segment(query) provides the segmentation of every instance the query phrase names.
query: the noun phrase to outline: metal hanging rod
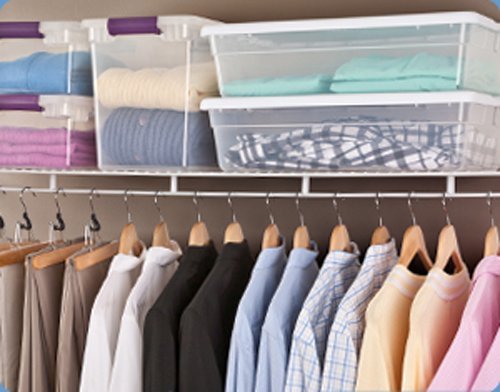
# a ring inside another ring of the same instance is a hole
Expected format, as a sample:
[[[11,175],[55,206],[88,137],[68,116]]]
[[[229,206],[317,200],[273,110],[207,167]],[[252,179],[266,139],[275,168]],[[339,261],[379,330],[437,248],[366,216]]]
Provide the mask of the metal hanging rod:
[[[108,189],[58,188],[68,195],[90,195],[91,193],[103,196],[124,196],[126,191],[128,196],[165,197],[192,197],[215,198],[227,198],[228,194],[233,198],[288,198],[315,199],[341,198],[346,199],[372,199],[376,198],[383,199],[406,199],[410,197],[414,199],[439,199],[444,197],[454,199],[463,199],[500,198],[500,192],[459,192],[455,193],[437,192],[342,192],[335,193],[329,192],[250,192],[246,191],[238,192],[210,191],[157,191]],[[27,193],[32,192],[39,194],[54,194],[55,190],[48,188],[30,188],[25,189]],[[0,187],[0,191],[11,192],[21,192],[23,187]]]

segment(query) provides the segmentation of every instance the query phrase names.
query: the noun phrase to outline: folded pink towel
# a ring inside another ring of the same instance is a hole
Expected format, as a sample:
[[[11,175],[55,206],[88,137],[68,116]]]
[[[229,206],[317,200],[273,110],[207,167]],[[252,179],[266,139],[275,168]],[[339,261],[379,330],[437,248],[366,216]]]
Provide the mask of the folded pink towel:
[[[78,152],[80,156],[96,157],[95,145],[86,145],[80,142],[71,142],[68,150],[66,144],[13,144],[0,142],[0,154],[14,155],[21,154],[43,153],[52,156],[60,156],[65,157],[68,153],[72,155]]]
[[[68,136],[68,131],[64,128],[51,128],[43,129],[14,127],[0,127],[0,143],[21,144],[65,144]],[[93,131],[71,131],[71,140],[76,141],[78,140],[91,142],[95,140],[95,135]]]
[[[71,157],[70,163],[68,164],[65,156],[55,156],[39,153],[32,153],[34,154],[22,155],[0,155],[0,166],[28,167],[47,168],[66,168],[76,166],[82,167],[83,166],[96,166],[96,160],[86,156],[82,157],[77,154]]]

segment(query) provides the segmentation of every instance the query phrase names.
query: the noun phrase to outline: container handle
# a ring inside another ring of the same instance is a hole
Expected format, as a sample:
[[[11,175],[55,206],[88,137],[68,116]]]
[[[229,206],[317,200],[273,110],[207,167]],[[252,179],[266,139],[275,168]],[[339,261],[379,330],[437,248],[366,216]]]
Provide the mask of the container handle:
[[[161,34],[161,30],[157,26],[157,17],[132,17],[128,18],[110,18],[107,23],[107,28],[110,35],[114,36],[119,35],[142,34]]]
[[[0,39],[23,38],[27,39],[32,38],[44,38],[44,36],[39,30],[40,22],[0,22]]]
[[[42,112],[43,108],[39,104],[39,95],[0,95],[0,111],[5,110],[12,110],[33,111]]]

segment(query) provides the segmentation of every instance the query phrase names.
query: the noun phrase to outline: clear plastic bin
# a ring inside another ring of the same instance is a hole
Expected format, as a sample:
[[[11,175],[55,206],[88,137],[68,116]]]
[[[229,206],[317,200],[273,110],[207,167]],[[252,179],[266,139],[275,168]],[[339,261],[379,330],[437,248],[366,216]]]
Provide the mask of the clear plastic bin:
[[[210,38],[211,47],[217,66],[219,86],[222,96],[268,96],[343,93],[362,93],[469,90],[496,95],[500,94],[500,78],[499,25],[492,20],[473,12],[453,12],[405,15],[231,24],[204,27],[201,35]]]
[[[224,171],[402,171],[439,171],[494,170],[500,168],[500,100],[486,95],[470,92],[443,93],[355,94],[337,96],[333,95],[256,98],[230,98],[208,99],[203,102],[202,109],[209,110],[211,123],[214,128],[219,164]]]
[[[95,134],[93,119],[93,103],[91,98],[83,97],[50,95],[46,96],[22,95],[0,95],[0,167],[37,168],[64,169],[77,168],[95,168],[97,159]]]
[[[217,22],[192,16],[168,16],[115,19],[86,20],[82,23],[89,29],[93,66],[99,167],[111,169],[169,169],[207,168],[216,166],[215,144],[207,113],[200,111],[201,98],[219,95],[214,64],[210,52],[208,40],[200,37],[201,26]]]
[[[61,95],[66,94],[92,96],[92,81],[91,60],[87,35],[79,22],[0,22],[0,94],[27,94],[46,95],[50,94]]]

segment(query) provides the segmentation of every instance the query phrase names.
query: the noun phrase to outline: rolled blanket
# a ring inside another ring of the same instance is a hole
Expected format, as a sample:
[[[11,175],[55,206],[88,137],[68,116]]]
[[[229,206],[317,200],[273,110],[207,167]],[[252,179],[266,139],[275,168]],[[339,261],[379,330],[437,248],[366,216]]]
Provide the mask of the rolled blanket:
[[[100,75],[97,83],[99,100],[102,105],[109,108],[128,107],[158,109],[184,110],[186,102],[186,66],[181,66],[171,69],[160,68],[156,69],[149,68],[136,71],[122,68],[110,68]],[[190,69],[188,93],[188,110],[198,112],[201,100],[207,97],[218,95],[217,81],[214,64],[210,63],[191,64]]]
[[[81,52],[63,53],[57,54],[45,52],[37,52],[25,57],[21,58],[17,60],[5,62],[0,62],[0,94],[53,94],[92,95],[92,73],[90,53],[86,52]]]
[[[113,111],[107,119],[102,130],[102,142],[103,158],[110,164],[140,166],[138,165],[152,166],[181,167],[183,163],[184,139],[184,113],[170,110],[120,108]],[[187,148],[187,166],[216,166],[214,141],[207,114],[203,112],[191,112],[188,117]]]

